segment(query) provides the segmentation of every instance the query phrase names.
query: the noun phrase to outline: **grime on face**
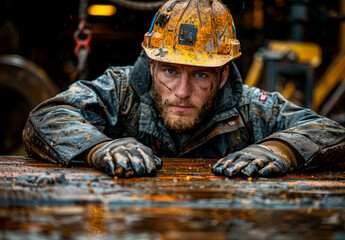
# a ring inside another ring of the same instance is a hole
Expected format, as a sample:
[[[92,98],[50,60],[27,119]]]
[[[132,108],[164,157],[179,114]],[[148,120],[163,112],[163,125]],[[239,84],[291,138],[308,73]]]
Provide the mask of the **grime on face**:
[[[150,63],[153,86],[153,95],[157,109],[165,125],[171,130],[178,132],[184,132],[192,129],[208,115],[211,113],[217,93],[224,85],[228,77],[229,69],[227,65],[222,71],[221,68],[192,66],[151,61]]]

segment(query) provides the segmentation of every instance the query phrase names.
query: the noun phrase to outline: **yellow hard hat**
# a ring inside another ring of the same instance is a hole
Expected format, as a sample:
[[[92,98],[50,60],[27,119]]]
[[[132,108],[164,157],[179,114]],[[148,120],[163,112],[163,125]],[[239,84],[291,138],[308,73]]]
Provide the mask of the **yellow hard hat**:
[[[153,20],[149,31],[145,34],[142,46],[148,57],[154,60],[164,62],[197,66],[214,67],[223,66],[228,62],[237,58],[241,55],[240,44],[236,37],[236,32],[234,22],[229,9],[219,0],[168,0],[159,10]]]

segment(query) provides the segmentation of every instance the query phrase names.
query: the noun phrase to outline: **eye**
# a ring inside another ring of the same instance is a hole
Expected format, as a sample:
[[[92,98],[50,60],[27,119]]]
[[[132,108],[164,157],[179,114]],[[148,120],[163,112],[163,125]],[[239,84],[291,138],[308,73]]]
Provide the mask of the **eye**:
[[[204,73],[200,72],[201,73],[196,73],[195,76],[199,78],[204,78],[208,76]]]
[[[173,75],[175,72],[175,70],[173,69],[165,69],[165,73],[169,75]]]

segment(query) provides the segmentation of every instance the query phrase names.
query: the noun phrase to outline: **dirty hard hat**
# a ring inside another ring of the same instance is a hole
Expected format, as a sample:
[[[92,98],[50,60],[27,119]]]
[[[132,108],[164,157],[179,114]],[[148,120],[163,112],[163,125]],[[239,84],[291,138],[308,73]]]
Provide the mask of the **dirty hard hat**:
[[[153,20],[149,31],[145,34],[142,46],[148,57],[154,60],[164,62],[197,66],[214,67],[221,66],[232,60],[236,59],[241,55],[240,44],[236,37],[236,31],[232,16],[228,8],[219,0],[168,0],[158,11]]]

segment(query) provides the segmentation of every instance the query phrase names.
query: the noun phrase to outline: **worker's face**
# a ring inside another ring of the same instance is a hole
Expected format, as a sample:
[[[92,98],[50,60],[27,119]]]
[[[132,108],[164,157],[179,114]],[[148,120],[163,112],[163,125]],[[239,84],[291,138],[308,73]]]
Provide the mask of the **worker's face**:
[[[163,120],[165,125],[170,129],[179,132],[186,131],[191,129],[202,120],[205,116],[211,112],[216,96],[218,90],[223,87],[227,79],[229,72],[229,68],[227,65],[222,72],[220,68],[200,67],[166,63],[150,61],[150,66],[153,83],[153,91],[154,99],[160,115]]]

